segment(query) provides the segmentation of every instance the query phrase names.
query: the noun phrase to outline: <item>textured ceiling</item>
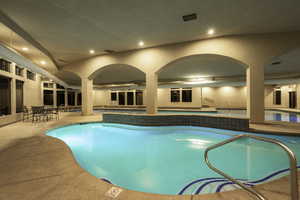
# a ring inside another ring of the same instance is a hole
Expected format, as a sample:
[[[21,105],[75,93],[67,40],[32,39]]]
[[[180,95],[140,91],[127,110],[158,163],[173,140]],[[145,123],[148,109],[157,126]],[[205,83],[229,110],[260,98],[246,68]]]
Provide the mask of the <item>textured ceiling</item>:
[[[121,51],[138,48],[137,41],[143,40],[146,47],[191,40],[207,38],[207,30],[214,27],[216,31],[215,36],[256,33],[277,32],[300,30],[300,0],[253,0],[249,1],[207,0],[153,0],[149,1],[131,0],[122,1],[102,0],[89,0],[85,1],[79,0],[1,0],[1,10],[26,31],[37,41],[45,47],[55,58],[61,64],[69,63],[76,60],[89,57],[88,50],[92,48],[100,55],[106,49]],[[181,16],[191,13],[198,13],[198,20],[183,23]]]
[[[234,76],[238,76],[245,75],[246,71],[246,66],[239,63],[232,59],[226,57],[215,55],[200,55],[196,56],[192,56],[181,59],[170,64],[164,68],[162,70],[159,74],[159,80],[185,79],[201,77],[213,77]]]
[[[133,67],[126,65],[111,65],[109,66],[104,68],[100,70],[93,75],[95,77],[94,80],[94,84],[98,85],[105,84],[119,83],[140,82],[144,82],[145,80],[145,73]]]
[[[0,24],[0,43],[15,50],[17,52],[23,56],[29,59],[34,63],[40,67],[46,70],[51,73],[55,73],[58,69],[56,67],[48,57],[33,46],[21,37],[15,33],[10,29],[1,23]],[[27,46],[28,50],[29,51],[23,51],[22,48]],[[41,65],[40,61],[44,60],[46,63],[45,65]],[[22,66],[25,67],[27,66]]]

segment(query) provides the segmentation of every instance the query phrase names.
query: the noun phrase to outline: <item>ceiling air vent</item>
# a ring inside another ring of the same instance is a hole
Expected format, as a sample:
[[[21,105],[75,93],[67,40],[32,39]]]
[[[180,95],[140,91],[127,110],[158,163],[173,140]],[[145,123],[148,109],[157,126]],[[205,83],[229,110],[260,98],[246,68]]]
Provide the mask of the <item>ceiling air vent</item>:
[[[271,65],[277,65],[281,64],[281,61],[274,61],[276,62],[272,62]]]
[[[103,50],[107,53],[115,53],[115,51],[113,50]]]
[[[191,14],[182,16],[184,22],[194,20],[198,19],[197,18],[197,14],[195,13]]]

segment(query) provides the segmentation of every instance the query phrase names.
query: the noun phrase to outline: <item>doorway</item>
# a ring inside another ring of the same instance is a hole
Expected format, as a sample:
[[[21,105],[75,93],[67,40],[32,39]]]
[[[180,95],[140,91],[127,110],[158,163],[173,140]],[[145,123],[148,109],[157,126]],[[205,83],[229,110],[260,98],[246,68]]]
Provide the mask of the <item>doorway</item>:
[[[293,92],[289,92],[289,108],[296,108],[297,104],[297,96],[295,91],[291,91]]]

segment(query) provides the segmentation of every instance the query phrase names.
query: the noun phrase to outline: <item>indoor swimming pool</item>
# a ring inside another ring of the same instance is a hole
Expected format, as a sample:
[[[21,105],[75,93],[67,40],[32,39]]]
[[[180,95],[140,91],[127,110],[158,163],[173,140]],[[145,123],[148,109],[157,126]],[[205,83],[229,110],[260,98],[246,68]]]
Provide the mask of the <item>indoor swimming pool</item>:
[[[205,112],[187,111],[183,111],[163,110],[159,110],[158,113],[165,114],[196,114],[215,115],[223,115],[233,117],[247,117],[246,110],[224,109],[218,109],[217,112]],[[296,123],[300,123],[300,113],[271,110],[265,110],[265,120],[268,121],[279,121]],[[132,113],[145,113],[145,111],[144,110],[116,109],[96,109],[93,111],[102,113],[109,112],[113,112]]]
[[[91,174],[113,184],[131,190],[162,194],[201,194],[232,190],[236,188],[233,184],[208,168],[204,160],[204,151],[207,147],[245,132],[208,128],[184,126],[145,127],[119,124],[99,123],[88,123],[66,126],[48,131],[46,135],[58,138],[66,143],[71,149],[73,154],[79,165]],[[209,152],[209,157],[212,164],[234,177],[249,185],[261,184],[281,177],[288,174],[289,162],[287,155],[279,146],[251,139],[242,139]],[[281,141],[293,150],[300,161],[300,137],[261,135],[260,136],[273,138]]]

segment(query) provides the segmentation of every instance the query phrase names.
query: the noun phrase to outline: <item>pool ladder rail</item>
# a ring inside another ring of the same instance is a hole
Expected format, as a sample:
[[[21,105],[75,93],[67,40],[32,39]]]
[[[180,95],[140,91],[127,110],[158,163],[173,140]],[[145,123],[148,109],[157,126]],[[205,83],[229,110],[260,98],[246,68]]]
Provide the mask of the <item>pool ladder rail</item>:
[[[279,146],[288,154],[290,162],[290,176],[291,200],[299,200],[298,184],[297,165],[297,161],[295,155],[291,149],[281,142],[277,140],[254,135],[244,134],[243,134],[231,138],[222,142],[216,144],[209,147],[205,150],[204,155],[205,161],[208,167],[217,173],[221,175],[236,184],[240,186],[240,187],[256,197],[256,199],[263,200],[267,200],[267,198],[253,188],[247,186],[243,183],[228,175],[222,171],[214,167],[210,162],[208,158],[208,152],[219,147],[237,140],[244,138],[249,138],[266,142],[278,145]]]

